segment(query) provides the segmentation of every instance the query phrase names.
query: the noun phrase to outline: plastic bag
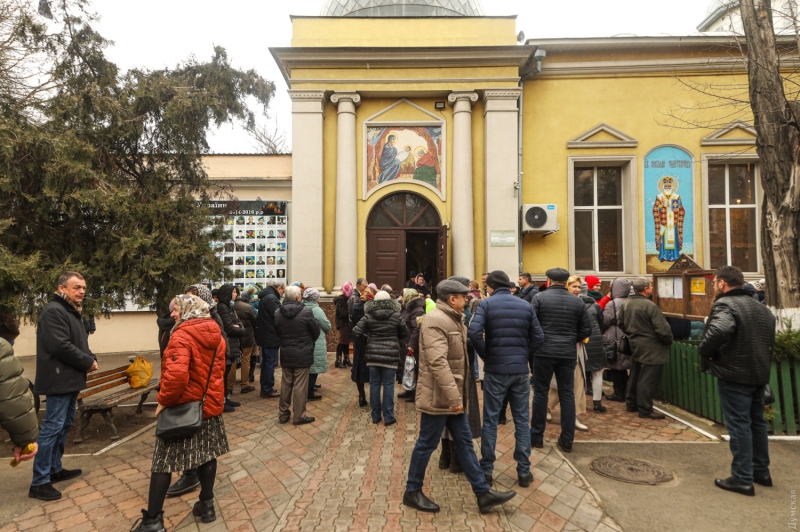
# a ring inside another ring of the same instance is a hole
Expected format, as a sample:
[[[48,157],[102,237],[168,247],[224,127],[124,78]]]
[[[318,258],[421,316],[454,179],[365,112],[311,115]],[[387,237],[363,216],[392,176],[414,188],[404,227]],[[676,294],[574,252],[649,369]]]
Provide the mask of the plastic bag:
[[[137,356],[131,365],[127,368],[126,373],[130,387],[134,389],[143,388],[149,385],[151,379],[153,374],[152,365],[144,356]]]
[[[407,391],[415,390],[416,384],[415,368],[416,364],[413,356],[405,356],[405,362],[404,371],[402,381],[402,387]]]

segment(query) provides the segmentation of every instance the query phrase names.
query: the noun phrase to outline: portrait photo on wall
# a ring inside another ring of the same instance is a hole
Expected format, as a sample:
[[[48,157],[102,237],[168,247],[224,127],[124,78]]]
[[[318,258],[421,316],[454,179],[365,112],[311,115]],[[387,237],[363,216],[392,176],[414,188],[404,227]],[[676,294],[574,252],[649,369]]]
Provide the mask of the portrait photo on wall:
[[[263,230],[259,230],[256,236],[257,239],[262,239],[266,238],[266,237]]]
[[[265,270],[261,269],[257,269],[259,270],[256,270],[256,278],[265,278]]]
[[[286,251],[287,247],[287,244],[284,242],[279,242],[281,243],[277,243],[277,247],[276,251]]]
[[[254,239],[256,235],[255,230],[247,230],[246,233],[246,238],[249,239]]]
[[[245,261],[244,257],[240,256],[237,256],[235,260],[235,265],[239,265],[243,266],[245,265]]]
[[[258,217],[257,220],[257,225],[265,225],[265,218],[263,217]]]
[[[268,239],[272,239],[276,238],[274,230],[269,230],[268,233],[267,237]]]
[[[234,277],[237,278],[244,278],[244,270],[242,269],[235,269],[234,272]]]
[[[395,127],[383,126],[367,126],[366,167],[366,185],[365,196],[378,187],[399,180],[405,180],[423,184],[442,195],[443,188],[442,181],[443,142],[441,126],[399,126]]]
[[[651,151],[644,159],[644,180],[645,230],[646,262],[647,273],[666,272],[683,253],[694,259],[693,179],[693,156],[683,149],[675,146],[662,146]]]
[[[255,256],[246,256],[245,261],[245,265],[249,266],[254,265],[255,265]]]
[[[268,218],[267,225],[275,225],[276,223],[276,218],[275,216],[271,216],[269,217]]]
[[[266,264],[269,265],[274,265],[275,263],[275,257],[271,256],[268,256],[266,259]]]
[[[284,269],[281,269],[277,270],[277,277],[283,279],[281,278],[285,278],[285,271]]]
[[[276,221],[277,225],[286,225],[287,223],[287,218],[284,216],[280,216],[276,218]]]
[[[232,242],[226,242],[224,246],[224,250],[226,253],[230,253],[234,252],[234,243]]]
[[[263,256],[258,256],[256,260],[256,265],[264,265],[265,263],[265,257]]]
[[[249,252],[255,252],[256,250],[256,244],[254,243],[248,243],[246,246],[246,251]]]
[[[269,279],[273,279],[275,278],[275,274],[274,270],[268,270],[267,274],[267,278]]]
[[[250,279],[256,278],[255,277],[255,270],[249,269],[245,271],[245,278]]]
[[[237,230],[235,234],[235,238],[240,239],[244,239],[245,237],[244,231],[242,230]]]
[[[267,246],[266,252],[267,251],[276,251],[276,247],[275,243],[269,243]]]
[[[283,239],[286,238],[286,231],[284,230],[279,230],[277,233],[277,238]]]
[[[258,243],[256,246],[257,251],[260,252],[265,252],[266,250],[266,245],[263,243]]]
[[[245,245],[242,243],[236,243],[235,246],[235,251],[238,252],[244,252],[245,250]]]
[[[244,225],[245,223],[245,217],[243,216],[238,216],[236,219],[236,223],[239,225]]]
[[[233,266],[234,264],[234,257],[232,256],[225,256],[223,261],[226,266]]]
[[[285,256],[278,256],[277,259],[277,265],[285,265],[286,263],[286,261]]]

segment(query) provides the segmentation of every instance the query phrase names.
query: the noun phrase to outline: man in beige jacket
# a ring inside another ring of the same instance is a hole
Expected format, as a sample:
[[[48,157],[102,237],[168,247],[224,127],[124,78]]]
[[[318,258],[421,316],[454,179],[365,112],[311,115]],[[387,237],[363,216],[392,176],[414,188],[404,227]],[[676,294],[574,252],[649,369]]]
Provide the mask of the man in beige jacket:
[[[462,313],[466,303],[467,287],[456,281],[446,279],[437,285],[438,300],[435,308],[423,319],[419,335],[420,356],[419,361],[419,379],[416,396],[416,407],[421,413],[419,437],[411,458],[407,486],[403,499],[405,505],[425,512],[438,512],[440,507],[422,493],[425,472],[432,452],[437,448],[443,431],[446,426],[454,442],[465,474],[473,489],[481,512],[486,512],[495,506],[507,502],[517,494],[513,491],[499,492],[491,489],[481,469],[472,444],[472,437],[467,420],[466,409],[479,407],[467,403],[465,375],[469,368],[467,356],[467,330],[463,323]]]

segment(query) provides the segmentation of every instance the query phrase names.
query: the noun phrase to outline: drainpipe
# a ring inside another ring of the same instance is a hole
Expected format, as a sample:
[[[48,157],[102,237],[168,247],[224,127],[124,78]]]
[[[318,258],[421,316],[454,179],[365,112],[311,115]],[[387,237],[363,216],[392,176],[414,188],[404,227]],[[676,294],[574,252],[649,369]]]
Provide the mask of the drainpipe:
[[[537,47],[528,63],[529,64],[533,63],[531,70],[521,77],[519,83],[519,88],[521,89],[519,105],[518,142],[518,180],[515,185],[515,194],[518,200],[519,224],[520,231],[518,237],[519,241],[518,248],[518,253],[519,273],[523,272],[523,237],[521,229],[522,225],[521,219],[522,213],[522,181],[524,173],[522,169],[523,151],[523,122],[524,100],[524,82],[541,71],[542,62],[546,56],[546,51]]]

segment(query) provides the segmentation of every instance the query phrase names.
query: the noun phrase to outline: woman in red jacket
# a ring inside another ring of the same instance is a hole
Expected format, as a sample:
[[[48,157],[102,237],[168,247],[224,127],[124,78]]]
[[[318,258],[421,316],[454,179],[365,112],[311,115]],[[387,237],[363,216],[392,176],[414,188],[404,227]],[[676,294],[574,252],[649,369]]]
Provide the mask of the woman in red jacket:
[[[209,305],[197,296],[187,294],[176,296],[170,305],[171,316],[177,321],[162,359],[162,371],[156,416],[165,408],[202,400],[207,384],[208,390],[203,407],[204,420],[201,430],[190,438],[175,440],[156,439],[153,458],[148,507],[140,521],[134,524],[131,532],[165,532],[163,521],[163,505],[173,472],[179,472],[197,468],[202,491],[192,512],[204,522],[210,522],[216,519],[213,501],[213,489],[216,472],[216,457],[230,452],[222,416],[224,401],[224,381],[226,345],[218,325],[211,317]]]

